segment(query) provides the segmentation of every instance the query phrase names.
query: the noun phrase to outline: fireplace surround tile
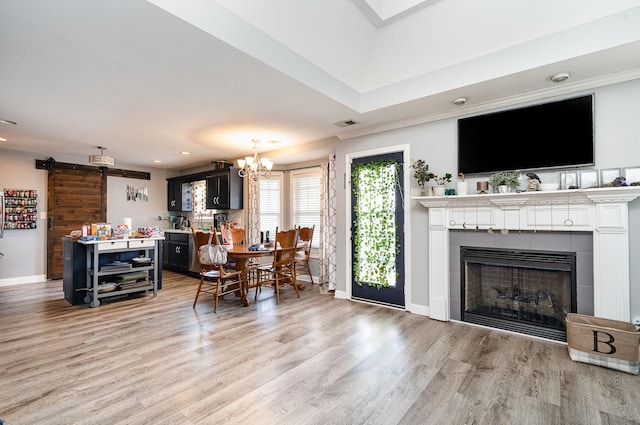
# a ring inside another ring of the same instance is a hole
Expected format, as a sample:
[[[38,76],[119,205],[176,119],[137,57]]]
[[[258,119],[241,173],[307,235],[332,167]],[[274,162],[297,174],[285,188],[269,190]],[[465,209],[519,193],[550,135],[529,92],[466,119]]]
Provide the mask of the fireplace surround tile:
[[[500,232],[491,234],[485,231],[461,230],[449,230],[449,256],[450,260],[449,279],[449,311],[451,320],[462,320],[461,303],[461,277],[460,250],[461,246],[549,251],[563,251],[576,252],[577,265],[576,270],[577,285],[576,289],[577,313],[593,315],[594,307],[593,280],[593,236],[591,232],[557,232],[545,231],[535,232],[527,231],[520,234],[516,231],[503,236]]]

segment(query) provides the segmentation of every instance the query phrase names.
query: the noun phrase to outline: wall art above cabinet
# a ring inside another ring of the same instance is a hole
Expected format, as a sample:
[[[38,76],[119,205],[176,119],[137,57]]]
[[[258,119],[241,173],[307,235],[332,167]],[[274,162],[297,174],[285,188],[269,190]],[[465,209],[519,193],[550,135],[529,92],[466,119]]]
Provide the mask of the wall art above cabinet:
[[[3,192],[4,196],[4,208],[3,212],[4,220],[4,224],[3,228],[6,230],[12,230],[35,229],[37,226],[37,191],[32,189],[9,189],[5,188]]]

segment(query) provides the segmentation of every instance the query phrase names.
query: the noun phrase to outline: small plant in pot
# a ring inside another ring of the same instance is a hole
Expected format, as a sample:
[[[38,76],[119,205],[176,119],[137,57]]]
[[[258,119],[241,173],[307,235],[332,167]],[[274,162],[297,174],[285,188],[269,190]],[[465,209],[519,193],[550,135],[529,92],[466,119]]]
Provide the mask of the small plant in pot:
[[[433,191],[434,195],[439,196],[440,196],[445,194],[445,185],[450,182],[452,178],[452,174],[448,173],[447,173],[442,176],[433,175],[433,179],[435,182],[435,186],[433,187]]]
[[[511,192],[517,189],[520,185],[520,177],[518,173],[513,171],[502,171],[493,174],[489,176],[489,183],[493,190],[493,192],[499,192],[503,193],[507,192]]]
[[[429,180],[436,177],[429,169],[428,163],[421,159],[413,160],[411,166],[414,171],[413,175],[421,189],[424,191],[426,189],[426,185]]]
[[[432,175],[436,185],[446,185],[446,184],[451,182],[452,180],[452,174],[448,173],[447,173],[443,176]]]

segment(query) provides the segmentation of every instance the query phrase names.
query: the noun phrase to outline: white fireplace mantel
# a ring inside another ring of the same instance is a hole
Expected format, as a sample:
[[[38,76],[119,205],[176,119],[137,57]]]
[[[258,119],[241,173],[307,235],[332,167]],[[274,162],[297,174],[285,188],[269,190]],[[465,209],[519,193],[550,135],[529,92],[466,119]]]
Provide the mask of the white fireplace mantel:
[[[433,196],[413,198],[429,210],[428,219],[429,248],[428,255],[429,273],[429,314],[433,319],[448,321],[450,317],[449,306],[449,231],[453,229],[496,232],[505,231],[593,231],[594,316],[626,321],[630,321],[628,203],[640,197],[640,186],[589,189],[467,195],[463,196]]]

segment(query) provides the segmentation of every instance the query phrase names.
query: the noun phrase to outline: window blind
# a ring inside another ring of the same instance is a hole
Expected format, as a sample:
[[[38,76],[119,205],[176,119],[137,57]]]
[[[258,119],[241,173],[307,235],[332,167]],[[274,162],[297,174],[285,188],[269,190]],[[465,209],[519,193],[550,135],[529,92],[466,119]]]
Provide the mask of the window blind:
[[[307,172],[303,174],[292,174],[292,224],[303,227],[311,227],[315,224],[315,229],[312,244],[312,248],[319,248],[319,243],[320,239],[319,234],[320,230],[321,184],[320,180],[321,176],[318,170],[313,172]]]
[[[260,231],[263,232],[269,231],[270,239],[273,240],[275,236],[276,227],[282,229],[281,222],[281,178],[262,178],[259,180],[260,190]]]

